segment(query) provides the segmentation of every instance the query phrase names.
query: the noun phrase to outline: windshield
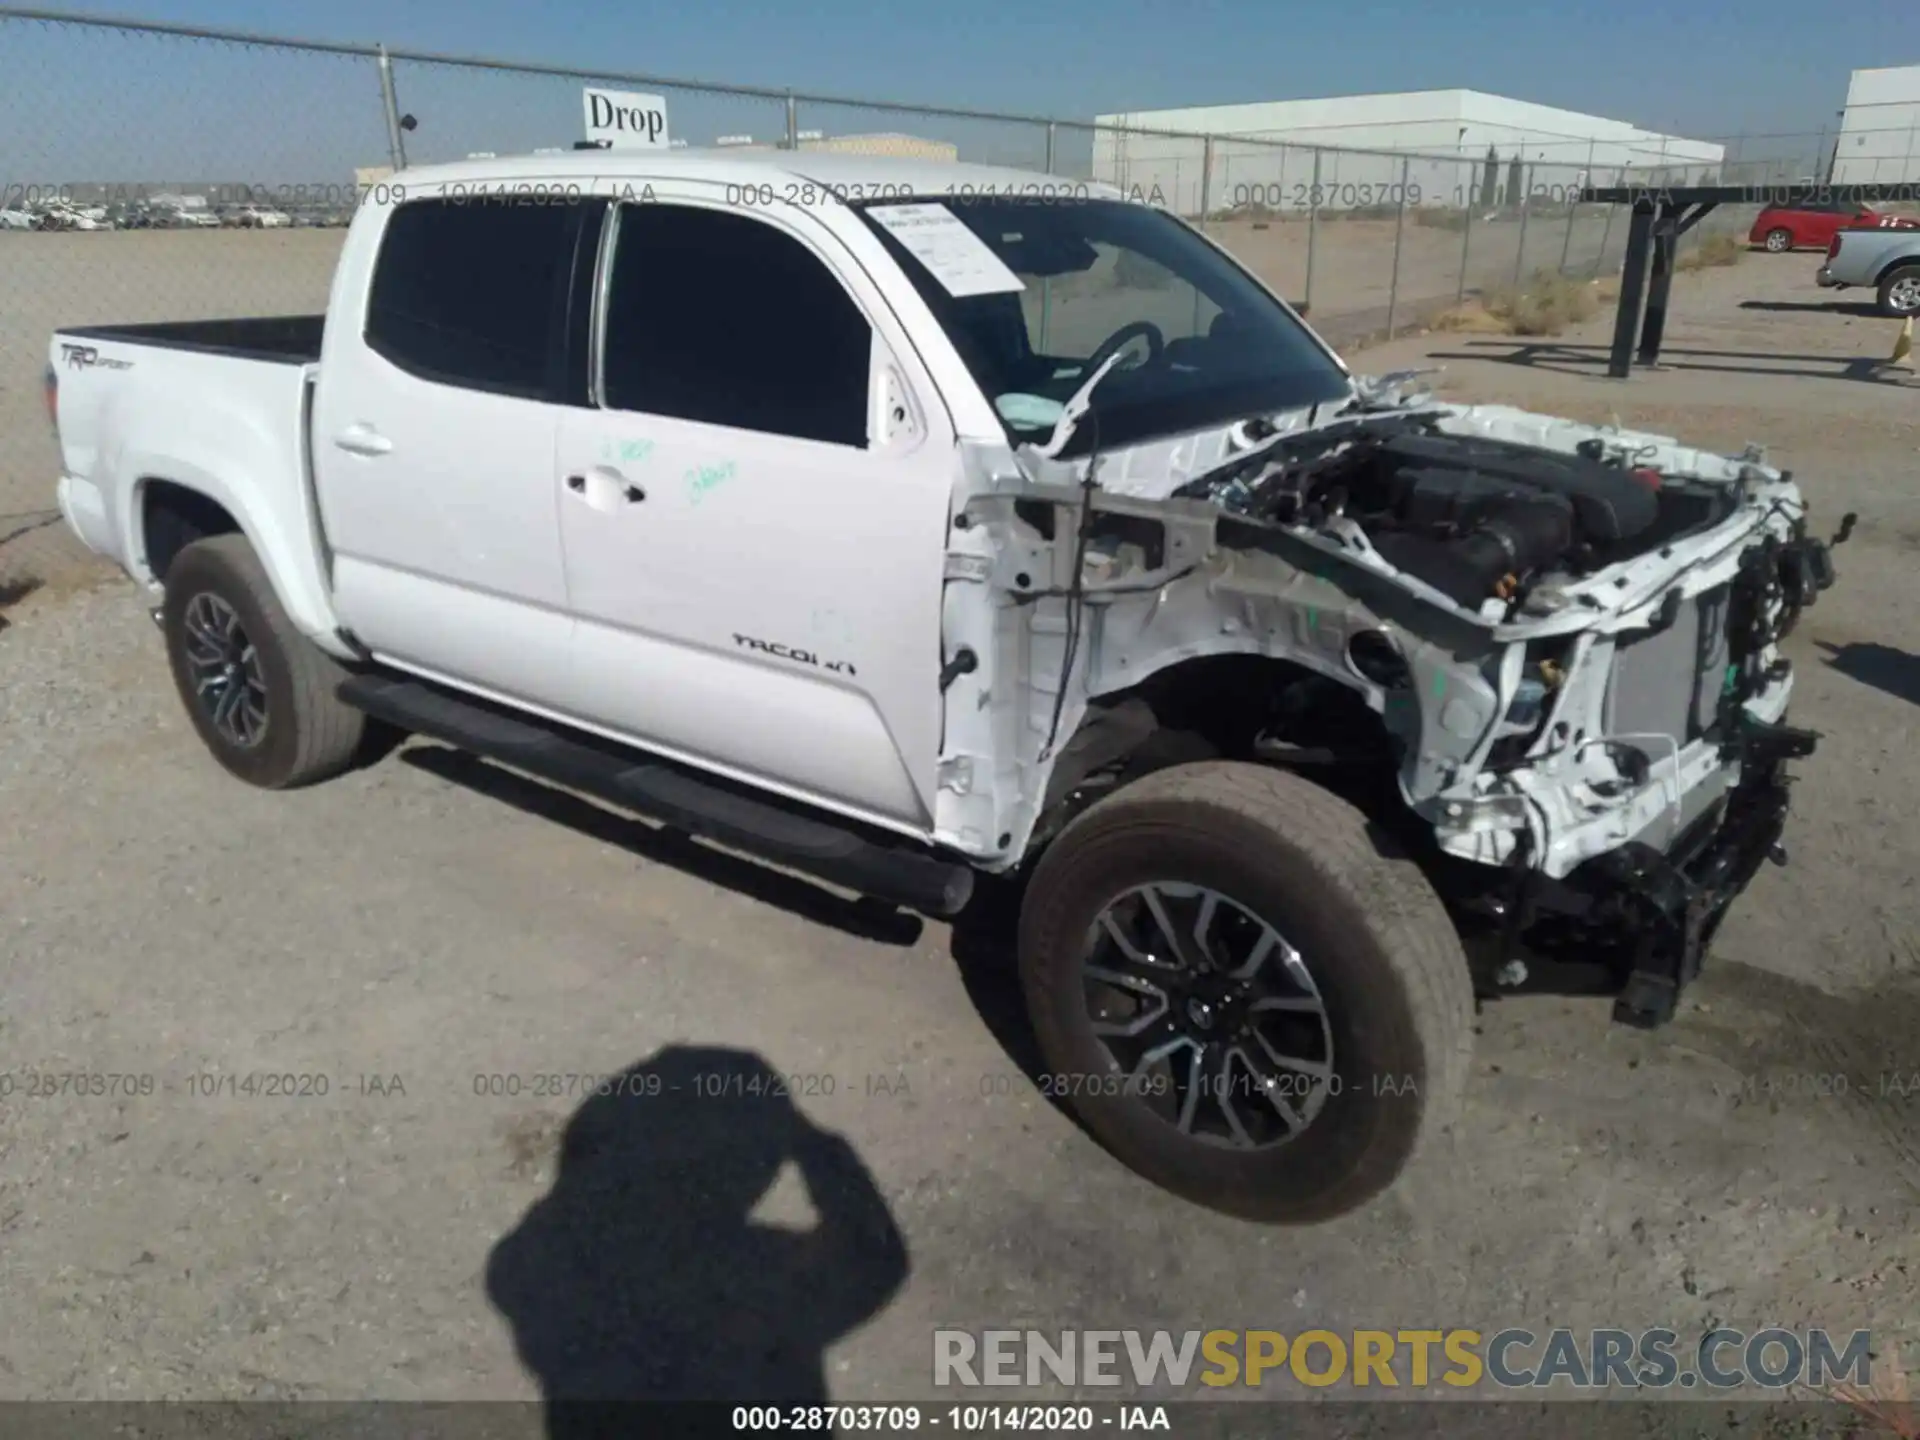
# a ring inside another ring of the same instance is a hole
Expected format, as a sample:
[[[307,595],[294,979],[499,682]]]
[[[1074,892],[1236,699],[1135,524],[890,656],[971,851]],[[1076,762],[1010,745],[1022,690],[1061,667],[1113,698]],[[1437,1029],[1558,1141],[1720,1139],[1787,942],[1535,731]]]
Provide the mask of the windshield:
[[[1344,398],[1351,393],[1348,377],[1286,309],[1212,245],[1164,212],[1119,200],[951,196],[867,203],[856,207],[916,285],[1016,442],[1044,440],[1080,383],[1117,350],[1123,356],[1092,395],[1091,412],[1064,453],[1083,453],[1094,442],[1103,448]]]

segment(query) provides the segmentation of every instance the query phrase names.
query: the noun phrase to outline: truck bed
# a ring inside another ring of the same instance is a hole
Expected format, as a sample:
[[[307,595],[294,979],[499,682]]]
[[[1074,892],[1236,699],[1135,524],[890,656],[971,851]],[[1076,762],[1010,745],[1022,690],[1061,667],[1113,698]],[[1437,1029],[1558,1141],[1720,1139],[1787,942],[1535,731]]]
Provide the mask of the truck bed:
[[[325,314],[304,315],[163,322],[62,328],[60,335],[92,340],[116,341],[290,364],[307,364],[320,360]]]

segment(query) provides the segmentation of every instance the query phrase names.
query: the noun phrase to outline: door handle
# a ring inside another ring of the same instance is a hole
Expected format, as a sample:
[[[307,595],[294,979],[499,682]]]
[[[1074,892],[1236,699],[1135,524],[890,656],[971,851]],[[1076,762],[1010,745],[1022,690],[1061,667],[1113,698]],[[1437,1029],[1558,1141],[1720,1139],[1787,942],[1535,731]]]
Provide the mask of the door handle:
[[[392,442],[369,426],[355,423],[335,437],[335,445],[344,451],[369,457],[387,454],[393,449]]]
[[[646,499],[646,491],[637,484],[617,479],[603,471],[601,475],[603,479],[618,487],[620,493],[627,503],[640,503]],[[576,494],[584,496],[587,492],[588,476],[582,473],[567,475],[565,483],[568,489]],[[600,497],[606,497],[606,490],[602,489],[597,492]]]

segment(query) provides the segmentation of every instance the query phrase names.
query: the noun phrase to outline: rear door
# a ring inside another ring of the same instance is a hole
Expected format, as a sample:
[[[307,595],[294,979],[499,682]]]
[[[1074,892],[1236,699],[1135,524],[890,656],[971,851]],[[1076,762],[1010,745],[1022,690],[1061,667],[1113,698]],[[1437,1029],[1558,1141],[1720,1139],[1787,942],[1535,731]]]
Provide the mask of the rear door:
[[[387,661],[533,703],[551,703],[564,681],[570,620],[552,475],[558,414],[570,397],[585,397],[583,365],[566,361],[565,331],[576,289],[590,285],[592,245],[603,202],[514,203],[479,196],[412,200],[391,211],[374,255],[343,268],[325,339],[312,428],[313,462],[326,537],[334,552],[335,609],[360,641]]]
[[[940,735],[940,617],[954,438],[949,419],[885,301],[826,226],[797,206],[727,207],[719,188],[690,184],[617,209],[604,253],[597,406],[562,416],[556,484],[575,632],[573,711],[648,745],[851,812],[917,829],[929,824]]]

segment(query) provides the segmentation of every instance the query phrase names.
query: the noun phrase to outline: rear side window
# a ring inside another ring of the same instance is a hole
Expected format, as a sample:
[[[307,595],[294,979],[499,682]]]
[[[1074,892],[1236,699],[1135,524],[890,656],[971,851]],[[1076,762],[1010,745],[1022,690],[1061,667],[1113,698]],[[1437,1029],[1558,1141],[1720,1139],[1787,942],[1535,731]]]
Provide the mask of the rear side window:
[[[414,201],[398,207],[389,219],[375,267],[365,323],[367,345],[406,371],[440,383],[530,398],[556,398],[563,368],[558,338],[566,319],[567,286],[572,275],[580,203],[516,203],[476,197]]]
[[[828,268],[804,244],[761,220],[715,210],[653,203],[623,207],[607,299],[603,369],[603,400],[614,408],[841,445],[865,447],[872,335],[868,320]]]

